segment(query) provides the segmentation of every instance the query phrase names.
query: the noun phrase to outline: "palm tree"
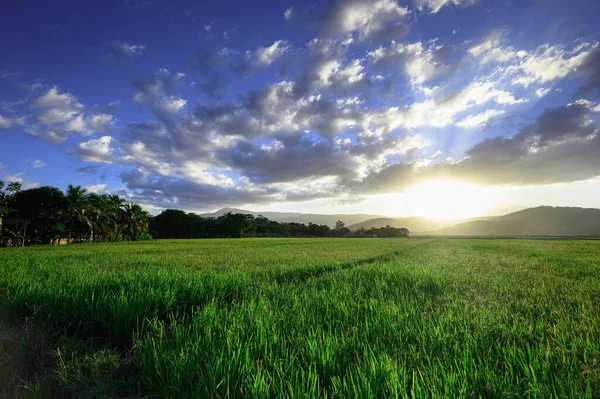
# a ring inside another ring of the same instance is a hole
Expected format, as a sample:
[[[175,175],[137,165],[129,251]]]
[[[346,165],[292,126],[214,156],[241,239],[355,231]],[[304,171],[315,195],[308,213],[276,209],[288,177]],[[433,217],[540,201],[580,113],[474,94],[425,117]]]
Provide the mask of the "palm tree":
[[[68,185],[65,196],[66,204],[65,212],[64,216],[68,227],[68,242],[70,242],[73,237],[73,233],[78,223],[79,224],[83,224],[91,227],[91,221],[88,217],[88,208],[89,198],[86,189],[79,186]]]
[[[147,212],[142,209],[139,205],[131,203],[132,204],[125,204],[124,209],[124,217],[123,221],[124,231],[128,234],[130,239],[134,240],[138,237],[139,233],[146,231],[148,226],[148,222],[149,216]]]
[[[124,210],[125,200],[117,195],[109,195],[108,198],[110,209],[111,218],[112,234],[113,235],[112,240],[122,239],[122,222],[124,218]]]
[[[88,197],[88,218],[90,221],[90,240],[93,242],[100,235],[105,239],[114,222],[114,217],[111,203],[108,195],[104,194],[100,195],[92,192]],[[96,231],[96,235],[94,235],[94,231]]]

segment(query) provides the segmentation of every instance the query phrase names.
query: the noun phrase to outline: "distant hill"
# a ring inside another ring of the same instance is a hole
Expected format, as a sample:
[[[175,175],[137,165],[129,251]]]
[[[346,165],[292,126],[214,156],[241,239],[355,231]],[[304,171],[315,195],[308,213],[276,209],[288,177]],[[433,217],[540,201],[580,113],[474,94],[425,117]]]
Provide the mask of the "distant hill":
[[[238,213],[243,214],[250,214],[254,216],[261,215],[271,220],[282,222],[293,222],[306,224],[310,223],[327,225],[333,227],[338,220],[342,220],[347,226],[365,221],[370,219],[384,217],[381,215],[357,214],[336,214],[332,215],[320,214],[289,213],[281,212],[261,212],[251,211],[235,208],[223,208],[215,212],[201,214],[202,217],[218,217],[230,212],[234,214]]]
[[[600,209],[589,208],[540,206],[542,207],[531,208],[485,220],[474,220],[429,232],[429,234],[442,235],[515,236],[581,236],[600,235]]]
[[[440,229],[454,225],[462,221],[460,220],[445,220],[441,221],[422,217],[415,217],[393,218],[384,217],[382,218],[375,218],[351,225],[347,226],[352,232],[362,228],[366,230],[373,228],[379,228],[384,227],[387,225],[397,228],[407,228],[412,233],[419,232],[423,232]]]

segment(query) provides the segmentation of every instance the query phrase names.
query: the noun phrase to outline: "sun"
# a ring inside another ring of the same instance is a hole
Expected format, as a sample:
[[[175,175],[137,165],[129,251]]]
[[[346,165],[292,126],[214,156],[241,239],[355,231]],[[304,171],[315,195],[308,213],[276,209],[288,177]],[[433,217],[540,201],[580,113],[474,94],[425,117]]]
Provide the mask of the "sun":
[[[400,194],[381,195],[375,202],[379,204],[380,212],[385,210],[387,214],[399,216],[420,216],[435,219],[455,220],[464,219],[485,215],[498,204],[498,200],[494,192],[484,187],[469,183],[445,179],[425,181]]]

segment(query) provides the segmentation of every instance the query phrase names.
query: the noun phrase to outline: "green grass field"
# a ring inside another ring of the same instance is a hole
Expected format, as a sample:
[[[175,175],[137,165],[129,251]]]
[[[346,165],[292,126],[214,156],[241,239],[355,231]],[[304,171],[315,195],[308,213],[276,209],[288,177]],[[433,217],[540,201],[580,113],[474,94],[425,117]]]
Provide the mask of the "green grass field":
[[[280,398],[395,398],[510,398],[537,397],[600,398],[600,241],[550,240],[411,239],[280,239],[184,240],[6,249],[0,250],[0,396],[23,397]]]

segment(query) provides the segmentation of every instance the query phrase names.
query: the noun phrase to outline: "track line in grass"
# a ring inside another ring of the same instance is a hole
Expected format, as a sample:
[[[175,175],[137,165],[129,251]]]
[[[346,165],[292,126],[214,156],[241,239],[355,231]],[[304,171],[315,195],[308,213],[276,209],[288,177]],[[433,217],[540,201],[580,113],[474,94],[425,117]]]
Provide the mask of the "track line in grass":
[[[293,270],[289,272],[278,275],[271,279],[272,282],[281,285],[289,284],[298,282],[299,283],[305,282],[310,279],[318,278],[326,274],[338,271],[351,269],[377,263],[390,261],[402,255],[427,245],[430,245],[440,240],[438,239],[433,239],[433,240],[421,242],[410,247],[384,254],[367,258],[356,260],[339,265],[327,267],[319,268],[315,270],[303,269]]]

